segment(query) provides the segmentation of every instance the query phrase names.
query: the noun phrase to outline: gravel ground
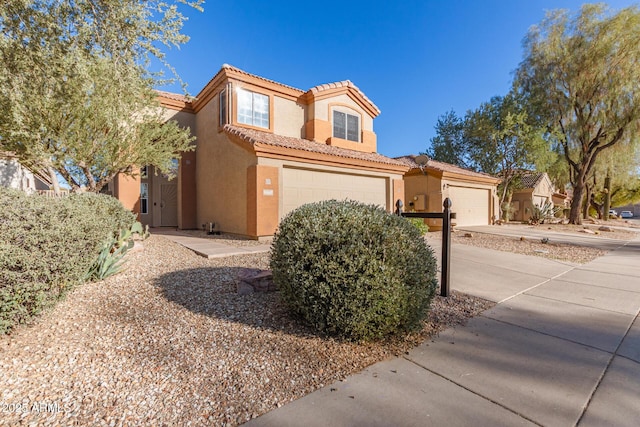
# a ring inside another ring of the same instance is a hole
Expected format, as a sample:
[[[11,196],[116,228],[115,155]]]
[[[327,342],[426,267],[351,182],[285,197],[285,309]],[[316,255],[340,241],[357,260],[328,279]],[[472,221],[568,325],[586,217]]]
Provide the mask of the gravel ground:
[[[237,425],[380,361],[404,352],[449,326],[463,323],[470,317],[490,307],[491,302],[454,292],[450,298],[435,297],[429,319],[421,332],[399,339],[376,344],[355,344],[317,335],[289,318],[276,293],[239,296],[236,292],[235,279],[241,267],[267,268],[268,253],[207,260],[160,236],[151,236],[144,244],[144,250],[129,254],[126,271],[104,281],[81,286],[29,326],[18,327],[11,335],[0,337],[0,425],[89,425],[102,426]]]

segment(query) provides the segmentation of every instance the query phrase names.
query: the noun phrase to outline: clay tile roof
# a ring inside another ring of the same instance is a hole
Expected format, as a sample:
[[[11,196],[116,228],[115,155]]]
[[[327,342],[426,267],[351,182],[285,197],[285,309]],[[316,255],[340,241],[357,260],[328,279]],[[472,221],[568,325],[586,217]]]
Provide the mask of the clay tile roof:
[[[233,66],[225,63],[221,66],[221,71],[224,69],[234,71],[238,73],[258,79],[267,82],[291,89],[303,93],[304,91],[300,89],[271,80],[254,74],[249,73],[243,70]]]
[[[531,173],[527,174],[523,174],[521,177],[522,188],[535,188],[542,180],[544,176],[544,173]]]
[[[344,87],[351,88],[357,92],[363,99],[371,105],[379,115],[381,111],[358,87],[349,80],[342,81],[324,84],[319,85],[312,88],[309,91],[315,94],[326,90]]]
[[[253,145],[257,143],[286,148],[330,155],[338,157],[369,161],[371,162],[399,166],[404,166],[403,162],[375,153],[369,153],[346,149],[328,145],[321,143],[299,138],[276,135],[272,133],[230,125],[226,124],[223,129],[226,133],[237,136]]]
[[[156,93],[160,96],[170,99],[187,103],[191,103],[192,99],[182,94],[178,94],[170,92],[158,90],[156,90]]]
[[[458,166],[430,159],[429,159],[425,167],[425,168],[444,172],[457,173],[455,174],[466,175],[472,177],[496,178],[491,175],[484,173],[472,171]],[[416,155],[408,155],[406,156],[396,157],[395,159],[412,168],[412,169],[420,167],[415,161]]]

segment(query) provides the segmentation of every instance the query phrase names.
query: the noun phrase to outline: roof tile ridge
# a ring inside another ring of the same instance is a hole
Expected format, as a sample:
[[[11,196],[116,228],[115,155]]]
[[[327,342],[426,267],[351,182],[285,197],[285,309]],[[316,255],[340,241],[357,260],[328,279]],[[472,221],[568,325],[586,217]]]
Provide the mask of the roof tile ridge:
[[[305,92],[304,90],[270,79],[251,73],[239,68],[229,64],[224,63],[221,68],[222,69],[230,70],[252,77],[274,84],[303,93]]]

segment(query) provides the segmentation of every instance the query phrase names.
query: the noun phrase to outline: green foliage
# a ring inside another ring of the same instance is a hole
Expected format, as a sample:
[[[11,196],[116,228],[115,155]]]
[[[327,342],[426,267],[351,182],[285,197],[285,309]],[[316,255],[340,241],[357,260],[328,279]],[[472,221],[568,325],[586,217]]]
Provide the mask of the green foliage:
[[[122,266],[124,257],[129,249],[134,246],[134,236],[138,235],[141,239],[145,239],[149,236],[148,225],[143,229],[142,224],[137,221],[128,229],[122,229],[116,238],[112,235],[107,238],[103,243],[99,254],[87,273],[86,280],[95,281],[102,280],[119,272]]]
[[[554,206],[552,202],[548,201],[541,205],[535,204],[533,205],[532,214],[529,220],[530,224],[543,224],[547,221],[554,219],[558,213],[562,210],[562,207],[558,207]]]
[[[450,111],[440,116],[439,115],[435,128],[436,132],[436,136],[431,139],[431,146],[427,151],[427,156],[435,160],[455,165],[465,168],[468,167],[465,159],[468,154],[464,132],[465,123],[463,119],[457,116],[454,111]]]
[[[422,218],[405,218],[417,229],[421,236],[424,236],[429,231],[429,227],[424,221]]]
[[[0,188],[0,205],[4,206],[0,212],[0,333],[7,333],[14,325],[26,322],[43,309],[50,306],[72,288],[81,283],[106,237],[112,235],[122,228],[129,228],[135,219],[117,200],[109,196],[96,194],[82,194],[61,198],[48,198],[36,195],[30,196],[18,191]]]
[[[319,331],[342,336],[352,340],[366,340],[379,339],[387,335],[420,327],[427,312],[436,287],[436,263],[432,250],[428,247],[415,226],[401,217],[390,214],[378,207],[350,201],[337,201],[333,200],[305,205],[288,214],[282,221],[273,240],[271,266],[274,282],[279,286],[283,299],[293,312]]]
[[[640,12],[636,5],[613,13],[603,4],[585,4],[577,14],[571,14],[566,10],[551,11],[540,25],[532,27],[525,41],[525,57],[516,74],[516,87],[526,98],[532,115],[547,126],[547,137],[552,146],[566,163],[568,177],[573,189],[573,194],[569,222],[580,223],[583,201],[589,192],[588,186],[599,158],[615,147],[622,148],[628,157],[637,146],[640,121],[640,41]]]
[[[199,7],[200,1],[141,1],[137,0],[55,1],[29,2],[10,0],[0,10],[0,139],[0,150],[13,152],[22,164],[47,172],[57,188],[57,171],[76,192],[83,188],[97,192],[118,173],[132,175],[138,170],[133,166],[152,165],[169,174],[171,162],[181,152],[193,149],[189,130],[178,126],[175,121],[166,122],[159,107],[153,88],[160,76],[147,73],[147,65],[151,56],[163,61],[164,55],[160,47],[183,44],[187,39],[180,31],[184,19],[173,3],[184,3]]]

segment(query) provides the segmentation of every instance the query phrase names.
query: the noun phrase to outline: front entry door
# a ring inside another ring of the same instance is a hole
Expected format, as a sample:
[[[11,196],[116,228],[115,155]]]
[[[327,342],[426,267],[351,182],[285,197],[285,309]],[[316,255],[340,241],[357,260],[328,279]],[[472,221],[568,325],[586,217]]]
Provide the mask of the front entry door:
[[[160,218],[161,226],[178,226],[177,213],[177,185],[174,183],[168,183],[166,184],[161,184]]]

